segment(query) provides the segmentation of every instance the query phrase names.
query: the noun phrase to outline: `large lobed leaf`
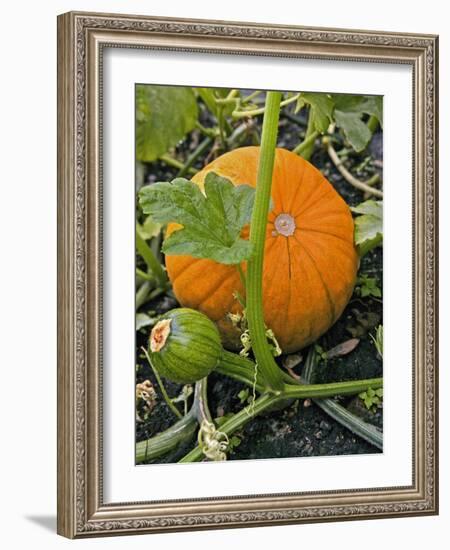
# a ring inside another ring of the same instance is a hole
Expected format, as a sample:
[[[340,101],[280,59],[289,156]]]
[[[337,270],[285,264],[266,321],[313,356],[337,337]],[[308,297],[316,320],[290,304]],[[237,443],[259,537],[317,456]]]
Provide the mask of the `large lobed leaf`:
[[[382,96],[377,96],[373,95],[369,96],[361,95],[339,94],[332,95],[334,101],[336,110],[349,113],[363,114],[363,113],[375,116],[382,126],[382,114],[383,100]]]
[[[140,204],[145,214],[150,215],[154,221],[161,223],[175,222],[183,226],[165,239],[162,250],[167,255],[190,255],[197,258],[207,258],[225,264],[236,264],[249,259],[251,252],[251,243],[241,238],[240,234],[243,227],[250,222],[255,190],[247,185],[234,186],[229,180],[210,172],[205,179],[205,195],[197,185],[183,178],[177,178],[170,183],[166,182],[156,183],[141,189],[139,196]]]
[[[350,209],[360,215],[355,218],[355,243],[358,247],[359,253],[363,257],[368,251],[382,243],[383,235],[383,210],[382,201],[368,200]]]
[[[198,118],[198,108],[193,88],[185,87],[142,85],[137,85],[136,90],[136,157],[138,161],[149,162],[156,160],[174,146],[189,132],[194,128]]]
[[[372,136],[371,130],[363,120],[363,115],[370,115],[375,117],[382,127],[382,110],[383,100],[381,96],[370,96],[343,94],[333,94],[306,92],[301,92],[297,102],[295,112],[299,111],[306,105],[310,107],[310,118],[313,128],[322,134],[326,132],[330,124],[334,121],[341,130],[350,144],[356,152],[361,152],[366,148]]]
[[[352,147],[357,152],[363,151],[367,146],[371,138],[372,134],[366,123],[362,119],[362,115],[367,114],[373,116],[377,119],[381,126],[383,117],[382,112],[383,98],[380,96],[368,96],[341,94],[337,94],[332,96],[335,106],[334,116],[337,125],[342,131]]]

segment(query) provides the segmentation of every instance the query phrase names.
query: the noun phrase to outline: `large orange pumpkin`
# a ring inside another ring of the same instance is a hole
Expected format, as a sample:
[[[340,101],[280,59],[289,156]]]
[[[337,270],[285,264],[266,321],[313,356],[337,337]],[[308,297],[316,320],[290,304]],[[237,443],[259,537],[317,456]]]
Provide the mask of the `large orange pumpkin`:
[[[358,265],[358,258],[354,244],[354,227],[349,207],[323,175],[313,165],[290,151],[278,147],[276,151],[272,184],[272,210],[268,216],[263,277],[263,296],[265,323],[274,331],[283,352],[293,352],[313,342],[329,328],[341,315],[352,294]],[[243,295],[244,291],[236,267],[217,263],[206,259],[195,259],[189,256],[166,256],[166,265],[175,295],[183,306],[199,310],[216,322],[223,336],[225,346],[234,347],[237,336],[227,314],[241,311],[241,307],[233,295],[237,291]],[[194,176],[191,180],[202,188],[207,173],[212,171],[231,180],[236,185],[243,184],[256,185],[259,151],[259,147],[243,147],[222,155]],[[170,224],[168,232],[176,230],[178,226]],[[243,235],[248,237],[248,228],[244,228]]]

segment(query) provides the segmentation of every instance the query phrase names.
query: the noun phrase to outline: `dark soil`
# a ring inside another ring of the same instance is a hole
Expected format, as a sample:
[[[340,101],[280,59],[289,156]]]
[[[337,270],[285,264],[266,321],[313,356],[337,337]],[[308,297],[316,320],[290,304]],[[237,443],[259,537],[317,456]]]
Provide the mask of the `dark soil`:
[[[284,408],[256,418],[248,423],[237,435],[241,441],[228,456],[229,460],[377,453],[381,451],[352,433],[332,419],[310,400],[295,400]],[[348,355],[320,362],[316,368],[313,382],[320,383],[378,377],[382,375],[382,362],[369,335],[382,321],[382,303],[374,298],[361,298],[354,295],[341,317],[318,342],[325,351],[355,336],[360,339],[359,345]],[[176,419],[161,397],[151,369],[137,351],[137,383],[149,379],[154,385],[158,394],[156,406],[146,418],[136,424],[136,441],[145,440],[168,428]],[[246,386],[227,377],[212,373],[208,380],[208,396],[210,409],[214,418],[241,410],[244,405],[237,394]],[[350,206],[355,205],[364,200],[362,193],[350,186],[340,175],[322,148],[317,147],[311,162],[323,172]],[[304,120],[298,119],[291,113],[290,117],[281,119],[279,145],[291,149],[299,143],[299,135],[305,130]],[[377,248],[364,257],[361,263],[360,272],[377,279],[379,287],[382,288],[382,248]],[[382,408],[369,412],[358,397],[339,400],[344,405],[367,421],[381,428],[383,423]],[[367,151],[360,155],[352,154],[347,161],[352,170],[360,164],[367,155],[371,155],[379,171],[382,164],[382,136],[380,132],[374,136]],[[169,181],[176,176],[176,169],[172,169],[161,163],[152,163],[144,179],[146,183],[157,181]],[[162,313],[177,306],[176,300],[171,295],[165,295],[144,306],[141,310]],[[152,462],[165,463],[176,462],[197,444],[195,440]],[[186,139],[176,151],[182,161],[193,147]],[[166,381],[166,388],[170,396],[179,395],[183,386]],[[147,342],[149,329],[142,329],[137,335],[137,350]],[[363,171],[357,176],[363,179],[370,177],[370,162],[367,171]],[[253,143],[255,138],[253,134],[241,145]],[[202,168],[204,159],[200,159],[195,168]],[[202,124],[209,126],[208,118],[204,117]],[[301,375],[301,365],[294,370]],[[306,357],[308,350],[302,350],[302,356]],[[258,127],[253,131],[260,132]]]

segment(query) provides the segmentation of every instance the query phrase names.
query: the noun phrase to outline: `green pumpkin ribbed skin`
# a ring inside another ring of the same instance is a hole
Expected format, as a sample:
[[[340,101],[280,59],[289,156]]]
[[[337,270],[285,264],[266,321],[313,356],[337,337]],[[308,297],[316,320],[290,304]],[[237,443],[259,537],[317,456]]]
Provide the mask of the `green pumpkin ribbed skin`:
[[[160,374],[171,381],[184,384],[196,382],[209,374],[217,365],[223,353],[219,332],[214,323],[202,313],[188,308],[178,308],[170,311],[162,316],[159,321],[170,319],[170,332],[162,348],[158,351],[149,351],[152,362]]]

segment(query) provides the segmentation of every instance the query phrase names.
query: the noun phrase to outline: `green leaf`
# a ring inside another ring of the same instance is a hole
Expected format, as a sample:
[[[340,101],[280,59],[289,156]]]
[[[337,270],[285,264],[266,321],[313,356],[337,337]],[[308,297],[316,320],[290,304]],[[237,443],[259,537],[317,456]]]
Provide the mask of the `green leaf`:
[[[138,161],[149,162],[156,160],[174,146],[189,132],[194,128],[198,117],[198,110],[195,95],[191,88],[185,87],[137,85],[136,90],[136,157]]]
[[[320,93],[312,93],[302,92],[297,102],[295,112],[299,111],[306,105],[310,105],[310,117],[313,117],[313,124],[315,129],[321,133],[325,133],[333,119],[334,102],[328,94]]]
[[[372,136],[371,132],[365,123],[361,119],[361,114],[350,112],[344,112],[336,110],[335,113],[335,120],[337,125],[343,132],[347,140],[356,152],[361,152],[366,148]]]
[[[156,236],[160,233],[162,225],[156,222],[149,216],[147,216],[143,224],[137,223],[136,226],[136,230],[137,232],[143,240],[148,240]]]
[[[233,435],[229,440],[228,450],[229,452],[233,452],[241,443],[242,442],[241,438],[235,435]]]
[[[250,393],[248,388],[245,388],[238,393],[238,397],[241,403],[241,404],[247,401]]]
[[[136,316],[136,331],[139,331],[140,329],[145,327],[154,325],[156,321],[156,317],[151,317],[148,315],[144,313],[137,313]]]
[[[355,243],[358,247],[360,256],[364,255],[369,251],[382,243],[383,233],[383,216],[382,201],[378,201],[368,200],[355,207],[351,208],[352,211],[361,215],[355,218]]]
[[[335,110],[334,115],[337,126],[341,129],[347,139],[356,152],[360,152],[366,148],[371,138],[372,134],[366,123],[361,120],[364,114],[375,116],[382,126],[383,111],[382,113],[383,101],[382,96],[371,96],[340,94],[336,94],[331,97],[335,104]]]
[[[363,274],[357,278],[355,292],[364,298],[370,296],[381,298],[381,290],[378,286],[376,278],[372,277],[368,277],[367,275]]]
[[[363,112],[372,116],[376,117],[381,127],[383,126],[383,96],[364,96],[364,100],[360,107]]]
[[[364,403],[365,407],[375,413],[377,408],[381,407],[383,392],[382,388],[375,390],[368,388],[368,390],[359,394],[358,396]]]
[[[163,252],[168,255],[188,255],[197,258],[207,258],[223,264],[237,264],[249,258],[251,254],[251,246],[249,242],[241,239],[238,240],[230,246],[222,245],[218,240],[208,239],[195,230],[190,230],[184,229],[175,232],[166,239],[162,248]]]
[[[228,180],[210,172],[205,178],[205,195],[197,185],[183,178],[177,178],[170,183],[166,182],[156,183],[141,189],[139,196],[140,204],[145,214],[152,216],[153,220],[162,223],[176,222],[184,227],[172,233],[164,242],[162,249],[166,255],[188,255],[198,258],[207,258],[225,264],[237,264],[250,258],[252,249],[250,242],[239,237],[243,227],[250,222],[255,190],[247,185],[235,186]]]
[[[365,214],[374,216],[382,219],[382,201],[368,200],[356,206],[351,208],[352,211],[359,214]]]
[[[367,114],[375,116],[382,125],[383,111],[383,97],[373,95],[369,96],[361,95],[339,94],[333,94],[332,98],[335,104],[335,108],[337,111],[350,113],[363,114]]]

